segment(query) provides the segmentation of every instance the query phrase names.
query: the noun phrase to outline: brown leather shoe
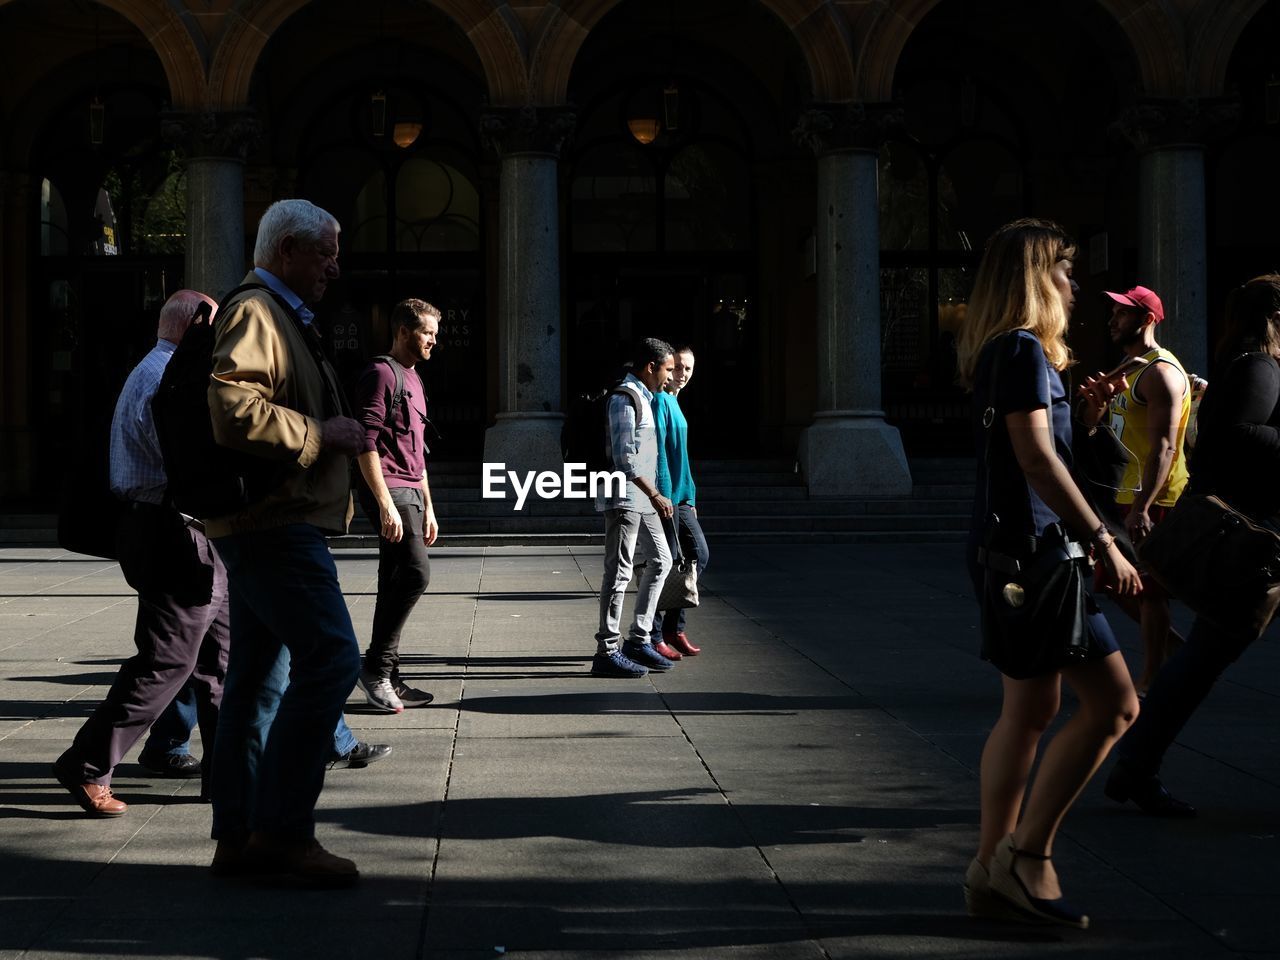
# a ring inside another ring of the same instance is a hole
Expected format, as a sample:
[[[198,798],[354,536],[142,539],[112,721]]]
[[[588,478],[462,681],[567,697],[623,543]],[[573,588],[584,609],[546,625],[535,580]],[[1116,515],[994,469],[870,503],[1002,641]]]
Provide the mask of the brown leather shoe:
[[[683,654],[664,641],[653,644],[653,648],[656,652],[673,661],[677,661],[683,658]]]
[[[89,783],[82,783],[69,776],[55,764],[53,770],[56,779],[72,796],[80,807],[92,817],[103,818],[110,818],[122,816],[127,812],[128,804],[114,797],[109,786]]]
[[[664,635],[664,643],[669,645],[683,655],[691,657],[696,656],[701,652],[701,648],[692,644],[683,630],[676,633]]]
[[[354,861],[328,853],[314,838],[284,838],[254,831],[243,851],[243,858],[249,866],[246,871],[261,875],[283,875],[300,886],[311,887],[341,887],[353,884],[359,879],[359,872]]]

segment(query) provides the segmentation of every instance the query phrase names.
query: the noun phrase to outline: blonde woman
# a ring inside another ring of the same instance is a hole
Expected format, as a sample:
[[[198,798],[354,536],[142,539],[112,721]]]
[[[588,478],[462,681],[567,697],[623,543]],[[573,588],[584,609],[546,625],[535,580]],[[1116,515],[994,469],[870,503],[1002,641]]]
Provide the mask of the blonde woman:
[[[1127,597],[1141,591],[1138,574],[1120,553],[1070,474],[1070,411],[1061,373],[1073,362],[1064,339],[1077,288],[1072,278],[1073,244],[1057,224],[1028,218],[1001,227],[988,242],[958,341],[959,375],[975,396],[975,426],[979,452],[979,470],[968,556],[975,587],[981,597],[984,571],[977,561],[993,515],[998,516],[1001,535],[1025,543],[1059,523],[1104,566],[1110,590]],[[1015,680],[995,655],[983,652],[1003,673],[1003,707],[984,749],[981,762],[981,834],[978,850],[965,878],[966,902],[970,915],[1088,927],[1088,917],[1065,900],[1052,861],[1054,839],[1065,814],[1111,748],[1137,716],[1138,702],[1128,673],[1105,617],[1087,597],[1088,643],[1084,658],[1039,676]],[[1040,740],[1058,713],[1064,677],[1076,693],[1080,706],[1044,750],[1035,784],[1027,787]],[[989,406],[995,408],[987,429],[983,415]],[[1108,389],[1124,388],[1123,378]]]

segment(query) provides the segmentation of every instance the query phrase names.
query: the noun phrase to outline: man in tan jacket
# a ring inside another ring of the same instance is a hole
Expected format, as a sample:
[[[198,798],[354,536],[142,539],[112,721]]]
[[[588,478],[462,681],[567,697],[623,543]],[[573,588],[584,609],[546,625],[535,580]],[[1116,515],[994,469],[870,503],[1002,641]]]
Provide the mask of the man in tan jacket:
[[[278,874],[307,886],[347,885],[359,878],[355,863],[326,852],[314,838],[314,810],[333,746],[333,732],[360,668],[359,648],[325,535],[345,532],[351,516],[348,460],[363,449],[364,431],[349,415],[336,374],[324,356],[308,304],[320,301],[330,280],[338,278],[338,222],[329,213],[302,199],[273,203],[260,220],[252,270],[244,281],[257,287],[229,298],[218,313],[209,400],[214,436],[220,445],[261,460],[258,497],[240,512],[207,520],[207,530],[227,568],[231,601],[231,653],[213,758],[213,837],[219,842],[211,870],[221,876]]]

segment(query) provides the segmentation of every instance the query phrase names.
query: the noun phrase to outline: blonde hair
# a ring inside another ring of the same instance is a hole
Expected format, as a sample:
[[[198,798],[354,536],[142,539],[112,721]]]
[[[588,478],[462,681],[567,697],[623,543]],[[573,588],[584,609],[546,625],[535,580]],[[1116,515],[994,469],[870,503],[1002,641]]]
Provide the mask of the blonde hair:
[[[1074,362],[1065,341],[1068,322],[1067,309],[1049,274],[1057,263],[1075,257],[1076,247],[1060,225],[1046,220],[1028,218],[1012,222],[998,229],[987,243],[957,342],[959,381],[971,388],[982,349],[995,337],[1013,330],[1026,330],[1038,337],[1050,366],[1061,372]]]

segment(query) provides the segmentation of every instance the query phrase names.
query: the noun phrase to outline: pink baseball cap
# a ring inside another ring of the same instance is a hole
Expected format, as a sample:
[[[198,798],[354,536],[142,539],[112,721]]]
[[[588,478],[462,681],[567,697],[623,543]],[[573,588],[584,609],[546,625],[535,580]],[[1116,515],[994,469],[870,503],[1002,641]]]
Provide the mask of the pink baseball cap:
[[[1113,301],[1125,306],[1134,307],[1153,313],[1157,323],[1162,322],[1164,318],[1164,311],[1162,302],[1156,293],[1148,288],[1138,285],[1122,293],[1104,291],[1104,295]]]

